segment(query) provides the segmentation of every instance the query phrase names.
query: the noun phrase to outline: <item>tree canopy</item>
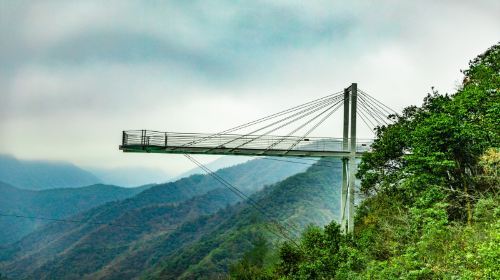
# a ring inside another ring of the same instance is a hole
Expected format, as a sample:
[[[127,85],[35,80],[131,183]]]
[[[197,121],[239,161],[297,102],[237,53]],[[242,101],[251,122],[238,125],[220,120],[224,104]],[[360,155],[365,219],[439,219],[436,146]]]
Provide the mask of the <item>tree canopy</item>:
[[[388,116],[393,120],[392,124],[378,127],[376,131],[377,137],[370,152],[363,156],[359,169],[358,176],[361,181],[361,190],[367,197],[358,207],[356,214],[355,232],[351,235],[341,235],[338,225],[334,222],[322,229],[312,226],[305,231],[297,244],[286,242],[278,250],[278,260],[266,270],[260,270],[258,277],[265,279],[500,279],[500,180],[499,176],[500,158],[500,44],[496,44],[469,63],[469,69],[463,71],[464,77],[461,87],[453,94],[441,94],[433,88],[420,106],[411,106],[404,109],[401,114]]]

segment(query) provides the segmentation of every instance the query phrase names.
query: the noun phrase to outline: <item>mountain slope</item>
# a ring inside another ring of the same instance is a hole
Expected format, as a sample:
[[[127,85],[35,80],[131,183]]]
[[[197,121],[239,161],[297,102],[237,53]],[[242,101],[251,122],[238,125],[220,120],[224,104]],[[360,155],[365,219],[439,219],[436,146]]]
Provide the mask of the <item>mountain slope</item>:
[[[20,160],[8,155],[0,155],[0,180],[6,183],[20,188],[27,189],[38,190],[54,188],[69,188],[86,186],[94,184],[101,183],[101,180],[89,172],[82,169],[72,164],[64,162],[46,161],[42,161]]]
[[[87,210],[110,201],[124,199],[132,196],[146,189],[149,186],[134,188],[123,188],[115,186],[99,184],[85,187],[75,188],[54,189],[38,191],[19,189],[0,181],[0,214],[43,217],[59,219],[68,217]],[[0,233],[0,245],[16,241],[38,228],[48,223],[47,220],[0,216],[0,227],[2,230]]]
[[[252,159],[253,159],[253,157],[243,156],[223,156],[213,161],[206,164],[204,165],[208,168],[213,171],[219,170],[219,169],[228,167],[233,166],[237,164],[243,163]],[[176,179],[178,179],[186,177],[197,174],[205,174],[205,172],[200,167],[196,167],[183,173],[177,176]]]
[[[132,187],[155,183],[164,183],[169,181],[170,177],[167,173],[160,169],[149,168],[135,167],[106,168],[105,168],[85,168],[102,180],[103,183],[122,186],[125,187]]]
[[[197,241],[186,244],[164,258],[152,269],[145,272],[141,277],[147,279],[211,279],[219,277],[227,273],[229,265],[241,257],[245,251],[251,249],[253,240],[262,233],[270,240],[275,243],[286,239],[277,227],[270,224],[269,219],[265,218],[256,209],[245,202],[221,211],[209,217],[201,218],[191,224],[186,224],[176,233],[171,235],[164,243],[173,243],[189,229],[195,227],[204,232]],[[291,231],[287,234],[291,239],[309,224],[323,225],[328,223],[332,220],[338,220],[339,212],[341,174],[340,162],[333,167],[321,162],[306,171],[288,178],[255,194],[253,198],[271,218],[276,220]]]
[[[195,219],[203,215],[210,214],[237,201],[234,195],[220,189],[221,184],[209,176],[195,175],[174,182],[155,186],[131,198],[118,202],[111,202],[71,218],[97,223],[111,223],[115,225],[129,225],[134,227],[121,227],[109,225],[54,223],[44,227],[15,244],[0,254],[0,269],[13,277],[20,278],[25,277],[41,279],[63,278],[68,279],[80,279],[84,276],[95,280],[92,274],[106,269],[136,247],[145,248],[145,244],[160,236],[168,235],[175,229],[187,221]],[[276,182],[305,169],[306,165],[279,162],[260,159],[251,161],[232,167],[219,170],[218,174],[236,185],[249,194],[261,189],[264,185]],[[135,266],[136,274],[144,268]]]
[[[500,58],[500,42],[469,62],[469,69],[461,71],[464,75],[463,83],[455,93],[442,95],[435,91],[425,97],[421,106],[410,106],[403,109],[389,125],[378,127],[370,152],[364,154],[357,173],[362,191],[367,196],[357,209],[353,235],[341,235],[339,226],[333,223],[323,228],[310,228],[298,242],[299,248],[287,243],[280,248],[274,267],[264,267],[261,263],[244,258],[232,272],[235,279],[440,279],[500,279]]]

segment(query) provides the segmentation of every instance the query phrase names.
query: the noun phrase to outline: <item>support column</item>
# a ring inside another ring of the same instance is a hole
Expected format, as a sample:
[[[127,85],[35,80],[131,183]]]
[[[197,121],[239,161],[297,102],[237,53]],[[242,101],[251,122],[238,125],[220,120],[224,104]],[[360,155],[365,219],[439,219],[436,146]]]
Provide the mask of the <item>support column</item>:
[[[341,192],[340,225],[342,233],[346,233],[347,219],[348,209],[346,204],[348,196],[348,177],[347,173],[348,167],[348,158],[344,157],[342,160],[342,183]],[[349,87],[344,90],[344,101],[343,108],[344,112],[343,121],[343,151],[345,152],[349,151],[349,138],[348,140],[349,132],[349,103],[350,98]]]
[[[355,197],[355,191],[356,157],[356,126],[357,104],[357,84],[353,83],[350,88],[351,94],[351,133],[350,146],[349,169],[349,178],[348,182],[349,186],[349,206],[348,229],[348,233],[353,233],[354,229],[354,217],[355,211],[354,207]]]
[[[340,212],[341,214],[341,221],[340,225],[342,234],[347,232],[347,220],[349,208],[347,207],[348,191],[348,162],[349,162],[348,158],[342,158],[342,179],[341,200]]]

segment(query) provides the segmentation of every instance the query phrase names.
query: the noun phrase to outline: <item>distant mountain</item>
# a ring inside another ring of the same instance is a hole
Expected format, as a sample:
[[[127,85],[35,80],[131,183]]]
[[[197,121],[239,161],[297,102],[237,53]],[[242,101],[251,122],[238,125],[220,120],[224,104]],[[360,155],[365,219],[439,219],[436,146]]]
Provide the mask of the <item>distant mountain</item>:
[[[212,171],[216,171],[222,168],[225,168],[233,166],[237,164],[243,163],[248,161],[254,159],[254,157],[242,156],[223,156],[207,164],[204,165]],[[190,176],[196,174],[205,174],[205,173],[201,168],[197,167],[187,171],[176,177],[176,179],[178,179]]]
[[[221,184],[208,175],[193,175],[178,181],[154,186],[133,197],[121,201],[108,203],[71,218],[91,222],[86,224],[52,223],[36,231],[0,252],[0,271],[15,278],[58,279],[96,279],[103,278],[127,279],[137,276],[146,268],[151,268],[170,251],[162,251],[163,241],[173,234],[181,236],[168,245],[178,248],[197,239],[205,231],[194,224],[188,229],[180,230],[183,226],[202,217],[206,217],[239,201],[239,198],[225,188],[221,188]],[[259,159],[219,170],[217,174],[235,185],[247,194],[255,193],[267,185],[277,182],[306,169],[307,165]],[[120,226],[90,224],[92,223],[109,223]],[[181,237],[186,235],[185,240]]]
[[[264,235],[267,240],[273,244],[277,244],[281,241],[296,237],[300,231],[310,224],[314,224],[322,226],[334,220],[339,220],[340,212],[341,163],[327,163],[321,161],[304,172],[294,175],[253,195],[252,199],[259,205],[263,207],[266,217],[246,201],[218,212],[208,217],[201,217],[196,220],[184,224],[177,230],[164,238],[156,250],[160,247],[163,255],[154,267],[142,272],[140,279],[218,279],[227,275],[229,265],[239,259],[244,253],[252,248],[252,242],[260,236]],[[270,219],[280,222],[288,231],[280,230]],[[180,241],[184,242],[182,246],[171,245]],[[193,227],[197,232],[193,239]]]
[[[105,204],[73,218],[93,222],[106,222],[123,225],[133,225],[133,228],[111,226],[79,225],[56,223],[45,226],[0,253],[0,271],[15,278],[58,279],[130,279],[142,277],[176,278],[181,276],[192,280],[199,277],[212,278],[218,273],[224,273],[231,262],[236,260],[251,246],[252,232],[266,230],[266,222],[252,207],[208,176],[194,175],[175,182],[156,186],[124,201]],[[269,215],[281,221],[297,224],[295,232],[310,223],[324,224],[338,216],[340,166],[314,166],[305,173],[300,173],[274,185],[270,185],[306,169],[307,165],[260,159],[220,170],[216,173],[253,197]],[[271,233],[266,233],[271,239]]]
[[[54,161],[46,161],[20,160],[8,155],[0,155],[0,181],[24,189],[38,190],[56,188],[70,188],[86,186],[102,182],[95,175],[72,164],[64,162]]]
[[[0,230],[0,245],[4,245],[8,243],[17,241],[38,228],[49,223],[49,221],[40,219],[31,219],[18,217],[2,216],[3,215],[33,216],[45,218],[54,218],[58,219],[65,218],[90,209],[110,201],[121,200],[132,196],[148,188],[149,186],[134,188],[123,188],[115,186],[99,184],[85,187],[73,188],[54,189],[38,191],[19,189],[0,181]]]
[[[97,176],[103,183],[121,186],[126,187],[132,187],[144,185],[154,183],[164,183],[170,180],[171,177],[167,173],[160,169],[137,167],[109,168],[108,169],[102,168],[90,168],[85,168],[93,174]]]

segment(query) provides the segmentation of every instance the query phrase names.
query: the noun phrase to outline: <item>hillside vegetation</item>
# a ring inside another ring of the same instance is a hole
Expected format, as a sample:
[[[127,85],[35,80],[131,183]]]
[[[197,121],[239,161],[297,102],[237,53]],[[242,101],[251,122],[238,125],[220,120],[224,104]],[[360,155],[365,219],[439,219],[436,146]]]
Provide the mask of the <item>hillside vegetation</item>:
[[[378,128],[372,153],[365,154],[359,168],[358,176],[361,180],[361,189],[369,197],[358,207],[354,234],[346,236],[340,234],[339,226],[334,222],[322,228],[312,226],[302,235],[297,245],[292,242],[285,242],[276,253],[280,257],[271,264],[263,261],[269,253],[260,242],[234,266],[232,277],[236,279],[500,279],[500,95],[500,45],[497,44],[469,63],[470,68],[463,72],[465,76],[462,87],[453,95],[442,95],[435,91],[428,95],[420,107],[412,106],[405,109],[400,116],[391,116],[395,124]]]
[[[115,186],[98,184],[86,187],[55,189],[36,191],[19,189],[4,183],[0,181],[0,213],[3,215],[11,215],[59,219],[66,218],[106,203],[112,201],[116,201],[131,197],[151,186],[147,186],[132,188],[123,188]],[[23,237],[40,227],[49,223],[49,220],[23,218],[8,216],[0,216],[0,245],[5,245],[19,240]]]
[[[324,225],[339,218],[340,187],[341,181],[341,164],[339,160],[323,160],[312,166],[304,172],[292,176],[253,195],[252,199],[263,208],[264,215],[246,201],[223,210],[209,217],[198,220],[184,230],[196,230],[200,236],[199,240],[191,244],[186,244],[178,249],[175,253],[166,257],[153,268],[143,273],[142,279],[215,279],[226,276],[232,264],[241,257],[256,244],[261,244],[272,247],[277,243],[287,238],[293,239],[297,237],[304,228],[311,224]],[[288,231],[280,230],[273,221],[279,221]]]
[[[52,223],[41,228],[17,242],[0,251],[0,271],[15,279],[19,278],[42,279],[129,279],[137,276],[155,265],[161,260],[174,254],[182,247],[188,246],[215,227],[209,223],[211,215],[228,206],[237,203],[240,199],[208,175],[194,175],[175,182],[153,186],[133,197],[124,200],[111,202],[71,217],[71,219],[85,221],[89,223]],[[251,194],[261,190],[264,186],[281,180],[305,169],[306,165],[288,163],[260,159],[216,171],[218,175],[233,183],[246,193]],[[203,228],[206,223],[211,228]]]

